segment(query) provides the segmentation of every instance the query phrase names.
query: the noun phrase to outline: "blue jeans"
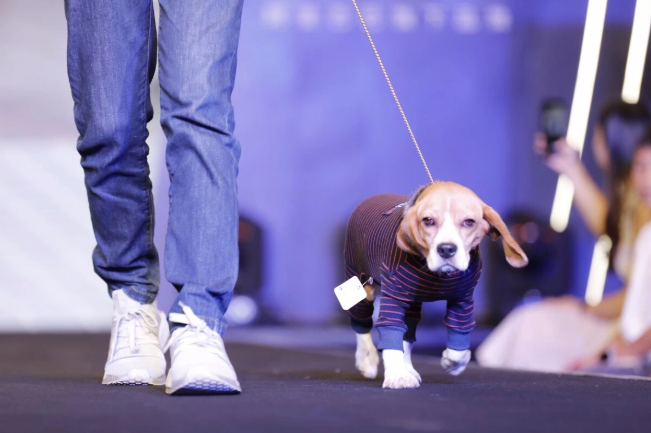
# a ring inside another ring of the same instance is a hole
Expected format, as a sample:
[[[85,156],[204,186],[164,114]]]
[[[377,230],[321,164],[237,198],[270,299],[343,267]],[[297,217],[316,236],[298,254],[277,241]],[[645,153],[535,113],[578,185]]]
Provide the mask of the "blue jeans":
[[[237,235],[238,231],[237,179],[240,144],[233,135],[234,119],[231,97],[234,84],[243,0],[160,0],[159,50],[161,97],[161,123],[167,138],[166,162],[170,177],[170,209],[165,251],[166,276],[180,293],[171,311],[181,313],[178,300],[187,305],[213,329],[223,334],[223,317],[231,298],[238,271]],[[74,104],[74,119],[80,135],[77,144],[84,172],[92,222],[97,244],[93,254],[94,271],[108,284],[109,293],[120,288],[133,299],[143,303],[153,303],[159,288],[158,254],[153,242],[154,212],[148,163],[147,124],[153,117],[149,86],[154,74],[157,55],[157,38],[152,0],[66,0],[65,7],[68,29],[68,71]]]

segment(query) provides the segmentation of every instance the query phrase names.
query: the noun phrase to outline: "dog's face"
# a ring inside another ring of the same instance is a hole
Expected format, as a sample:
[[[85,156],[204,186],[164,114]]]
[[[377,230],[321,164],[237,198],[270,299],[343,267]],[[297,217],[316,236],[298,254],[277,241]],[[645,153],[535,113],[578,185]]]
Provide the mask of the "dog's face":
[[[503,221],[493,209],[486,205],[469,189],[458,184],[449,182],[436,182],[422,188],[412,197],[404,214],[402,223],[397,236],[398,246],[405,251],[425,257],[430,271],[447,273],[457,271],[464,271],[468,268],[471,250],[476,247],[484,236],[488,233],[494,240],[501,235],[504,243],[506,259],[513,267],[524,267],[528,262],[527,257],[510,235]]]

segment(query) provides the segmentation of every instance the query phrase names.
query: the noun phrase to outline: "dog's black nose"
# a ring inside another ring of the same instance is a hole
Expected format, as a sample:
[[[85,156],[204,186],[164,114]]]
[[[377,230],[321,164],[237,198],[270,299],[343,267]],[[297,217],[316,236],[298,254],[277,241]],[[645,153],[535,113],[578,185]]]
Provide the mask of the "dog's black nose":
[[[446,259],[450,258],[454,256],[457,250],[457,246],[455,244],[449,243],[443,243],[438,246],[437,249],[438,254],[443,258]]]

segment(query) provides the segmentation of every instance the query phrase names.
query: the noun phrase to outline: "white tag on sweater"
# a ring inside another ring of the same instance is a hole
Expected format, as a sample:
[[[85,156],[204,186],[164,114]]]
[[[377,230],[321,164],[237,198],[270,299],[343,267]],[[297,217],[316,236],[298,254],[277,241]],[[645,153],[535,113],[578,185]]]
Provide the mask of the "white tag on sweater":
[[[358,277],[354,277],[334,289],[334,292],[344,310],[348,310],[361,301],[366,298],[367,294],[361,282]]]

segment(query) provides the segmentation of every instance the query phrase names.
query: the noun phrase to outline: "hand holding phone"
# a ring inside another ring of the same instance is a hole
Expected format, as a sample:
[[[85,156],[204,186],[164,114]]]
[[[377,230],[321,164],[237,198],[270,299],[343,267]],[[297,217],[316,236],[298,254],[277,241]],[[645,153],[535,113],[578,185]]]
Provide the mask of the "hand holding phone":
[[[547,138],[544,133],[539,132],[534,135],[534,144],[533,149],[535,153],[542,157],[542,160],[545,165],[556,173],[571,176],[581,164],[578,152],[568,144],[564,136],[555,141],[550,143],[554,150],[551,153],[547,151],[548,143]]]
[[[546,154],[550,154],[554,153],[554,142],[567,134],[568,120],[568,112],[565,104],[562,99],[554,98],[556,99],[548,99],[543,101],[541,109],[540,123],[540,127],[547,139]]]

